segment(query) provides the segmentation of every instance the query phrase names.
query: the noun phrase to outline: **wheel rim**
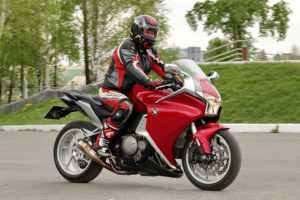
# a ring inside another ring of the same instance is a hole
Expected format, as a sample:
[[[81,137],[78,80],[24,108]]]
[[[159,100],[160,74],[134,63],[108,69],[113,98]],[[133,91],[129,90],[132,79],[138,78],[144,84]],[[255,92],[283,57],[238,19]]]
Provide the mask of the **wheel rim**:
[[[199,156],[199,151],[195,151],[195,148],[200,148],[195,142],[191,142],[188,147],[186,153],[185,160],[186,158],[187,168],[192,176],[199,182],[205,184],[213,184],[218,182],[222,180],[227,174],[230,168],[231,162],[231,150],[229,145],[225,139],[220,135],[216,134],[212,140],[212,153],[216,158],[216,160],[209,163],[197,162],[191,161],[191,157],[192,159],[197,153]]]
[[[80,129],[71,129],[64,133],[64,134],[60,139],[57,148],[57,156],[58,162],[61,168],[67,173],[73,175],[78,175],[84,172],[90,166],[91,162],[91,160],[79,149],[78,144],[79,141],[84,138],[84,135]]]

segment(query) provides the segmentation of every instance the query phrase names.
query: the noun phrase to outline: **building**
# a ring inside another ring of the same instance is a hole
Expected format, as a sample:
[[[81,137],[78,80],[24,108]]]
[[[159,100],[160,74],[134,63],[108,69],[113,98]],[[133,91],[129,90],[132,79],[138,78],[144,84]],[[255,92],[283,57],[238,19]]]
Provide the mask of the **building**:
[[[203,60],[203,53],[205,52],[201,51],[201,48],[199,47],[187,47],[189,48],[181,49],[180,50],[180,58],[186,58],[191,59],[198,63],[201,62],[203,62],[204,58]]]

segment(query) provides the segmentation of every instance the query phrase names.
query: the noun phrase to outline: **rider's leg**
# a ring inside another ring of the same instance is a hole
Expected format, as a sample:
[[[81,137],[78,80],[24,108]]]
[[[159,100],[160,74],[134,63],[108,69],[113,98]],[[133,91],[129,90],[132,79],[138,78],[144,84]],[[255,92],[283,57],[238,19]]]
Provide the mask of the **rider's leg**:
[[[127,97],[123,94],[116,91],[102,88],[100,88],[99,95],[104,103],[105,104],[113,109],[113,111],[110,117],[109,117],[105,120],[103,125],[104,125],[102,133],[98,138],[96,143],[98,144],[97,151],[101,156],[107,156],[109,155],[109,151],[108,147],[109,143],[114,136],[115,136],[119,129],[122,124],[126,122],[130,115],[132,111],[132,105]]]

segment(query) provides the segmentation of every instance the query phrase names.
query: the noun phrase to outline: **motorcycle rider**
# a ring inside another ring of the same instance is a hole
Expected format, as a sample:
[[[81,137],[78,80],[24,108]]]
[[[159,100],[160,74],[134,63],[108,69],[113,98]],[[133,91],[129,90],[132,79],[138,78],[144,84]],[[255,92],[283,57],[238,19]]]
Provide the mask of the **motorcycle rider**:
[[[99,90],[99,96],[104,103],[112,109],[112,115],[105,120],[103,130],[103,134],[99,135],[97,139],[95,148],[100,156],[109,156],[109,150],[108,145],[110,141],[116,134],[121,125],[129,118],[133,108],[132,104],[126,95],[132,88],[134,84],[139,84],[149,89],[155,88],[160,83],[157,81],[152,81],[147,75],[152,70],[156,72],[159,76],[163,77],[165,76],[164,63],[160,60],[157,52],[153,47],[156,41],[159,29],[159,24],[156,19],[148,15],[142,15],[135,18],[133,24],[132,22],[130,37],[124,40],[114,51],[111,64],[105,76],[104,82]]]

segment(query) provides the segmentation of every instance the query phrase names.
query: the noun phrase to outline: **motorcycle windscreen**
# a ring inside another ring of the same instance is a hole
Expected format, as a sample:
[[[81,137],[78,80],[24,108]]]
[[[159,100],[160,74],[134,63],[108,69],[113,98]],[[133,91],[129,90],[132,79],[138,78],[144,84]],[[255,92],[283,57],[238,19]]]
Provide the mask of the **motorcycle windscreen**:
[[[212,84],[211,83],[208,79],[199,79],[196,81],[197,87],[196,85],[197,91],[201,91],[199,92],[203,93],[204,97],[206,97],[210,96],[216,98],[216,99],[220,99],[221,97],[220,93],[218,91],[214,85]]]

